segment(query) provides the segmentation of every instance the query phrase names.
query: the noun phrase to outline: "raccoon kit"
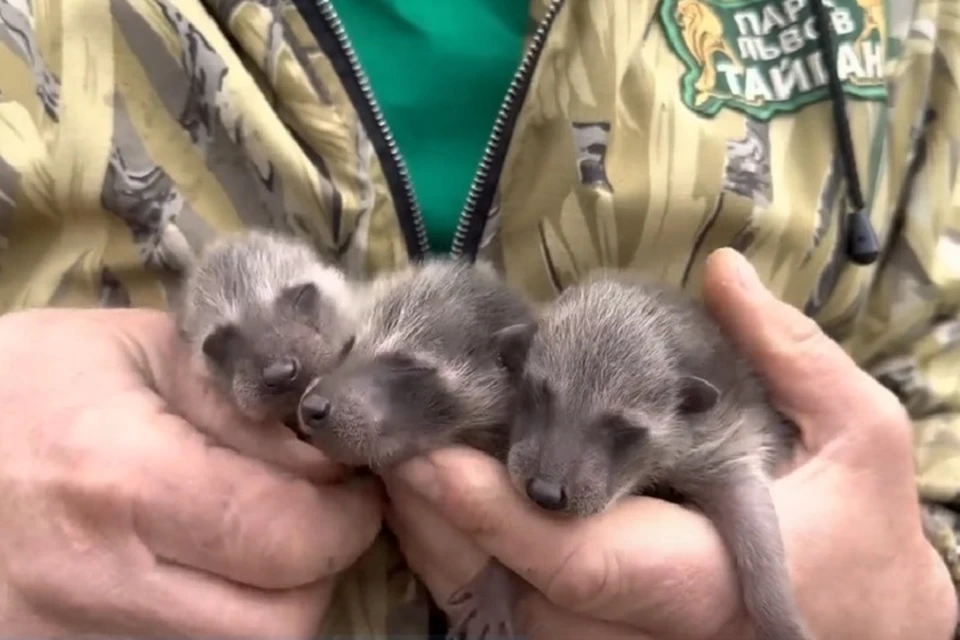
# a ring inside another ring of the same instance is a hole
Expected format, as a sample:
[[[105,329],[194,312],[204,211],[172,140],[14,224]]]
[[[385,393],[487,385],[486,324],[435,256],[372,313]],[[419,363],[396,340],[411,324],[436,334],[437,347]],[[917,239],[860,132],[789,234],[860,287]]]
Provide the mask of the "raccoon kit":
[[[314,444],[332,459],[346,464],[382,470],[419,454],[456,443],[473,446],[505,462],[508,440],[508,422],[516,387],[510,371],[500,359],[498,332],[509,326],[534,322],[534,309],[524,296],[507,286],[491,268],[445,259],[435,259],[374,281],[364,293],[355,341],[339,367],[313,383],[304,394],[299,407],[299,420]],[[484,571],[492,580],[472,583],[477,596],[462,591],[450,600],[452,635],[480,639],[482,627],[512,630],[509,618],[513,603],[510,592],[501,590],[503,571]]]
[[[296,413],[299,399],[310,381],[334,367],[351,345],[355,326],[355,292],[340,270],[324,264],[304,240],[264,230],[251,230],[219,238],[207,246],[184,280],[176,311],[178,331],[205,366],[212,380],[243,414],[256,421],[279,421],[296,428]]]
[[[601,512],[627,494],[646,493],[679,495],[710,518],[734,558],[746,607],[754,622],[758,640],[809,640],[810,636],[797,606],[786,567],[782,538],[769,487],[776,465],[791,455],[800,433],[771,406],[757,377],[700,304],[684,296],[634,280],[627,275],[605,272],[563,292],[538,322],[518,325],[501,332],[502,359],[518,373],[519,392],[507,460],[508,472],[519,491],[546,511],[583,518]]]

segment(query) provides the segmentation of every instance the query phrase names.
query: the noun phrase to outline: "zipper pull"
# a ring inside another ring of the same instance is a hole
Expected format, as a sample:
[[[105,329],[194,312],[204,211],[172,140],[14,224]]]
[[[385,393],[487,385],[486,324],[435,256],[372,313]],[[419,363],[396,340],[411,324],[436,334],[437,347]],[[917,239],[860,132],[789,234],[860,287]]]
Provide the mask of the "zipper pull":
[[[876,261],[880,252],[878,237],[864,209],[859,207],[847,213],[846,252],[849,258],[855,263],[862,266],[870,265]]]

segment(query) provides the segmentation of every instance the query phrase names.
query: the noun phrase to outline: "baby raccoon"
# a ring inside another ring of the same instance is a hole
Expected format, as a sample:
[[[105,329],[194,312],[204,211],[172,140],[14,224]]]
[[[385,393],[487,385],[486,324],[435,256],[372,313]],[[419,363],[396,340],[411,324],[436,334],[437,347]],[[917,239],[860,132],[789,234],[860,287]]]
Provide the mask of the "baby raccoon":
[[[346,464],[370,466],[374,471],[436,448],[460,442],[472,444],[502,458],[506,451],[506,424],[512,397],[509,375],[501,363],[495,334],[506,326],[534,321],[533,309],[523,296],[511,289],[489,268],[446,259],[435,259],[374,281],[363,293],[355,339],[339,368],[312,383],[300,402],[299,417],[303,428],[311,434],[312,442],[330,456]]]
[[[508,442],[508,424],[515,389],[512,377],[499,358],[498,332],[509,326],[534,322],[534,307],[519,293],[507,286],[491,268],[439,258],[374,281],[364,295],[361,319],[350,351],[339,368],[312,383],[300,402],[299,419],[315,445],[331,458],[342,463],[379,470],[440,447],[465,443],[504,461]],[[479,640],[485,629],[511,629],[512,596],[501,577],[506,570],[488,570],[471,583],[471,590],[457,593],[447,604],[452,613],[452,636]]]
[[[354,293],[341,271],[323,263],[305,241],[265,230],[251,230],[218,239],[209,244],[188,274],[182,288],[176,316],[179,333],[189,343],[215,383],[245,415],[256,421],[280,421],[296,428],[296,410],[301,395],[310,381],[336,365],[352,344],[355,321]]]
[[[607,272],[563,292],[538,323],[515,326],[500,332],[502,358],[519,376],[520,395],[514,417],[507,468],[519,491],[547,511],[583,518],[605,510],[619,498],[632,493],[664,493],[682,496],[711,519],[734,558],[747,608],[754,619],[758,640],[806,640],[810,637],[797,607],[785,565],[784,549],[769,486],[776,464],[790,456],[799,435],[795,428],[770,405],[758,379],[699,303],[678,294]]]

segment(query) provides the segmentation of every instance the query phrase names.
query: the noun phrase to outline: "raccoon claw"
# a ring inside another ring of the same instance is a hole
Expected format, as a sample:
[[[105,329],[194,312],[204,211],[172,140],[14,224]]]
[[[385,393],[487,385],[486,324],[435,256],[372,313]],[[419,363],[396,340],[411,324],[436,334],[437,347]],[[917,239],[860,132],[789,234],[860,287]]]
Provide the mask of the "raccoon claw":
[[[472,593],[464,586],[453,593],[448,600],[448,605],[455,607],[462,605],[473,597]]]
[[[451,625],[445,640],[501,640],[517,637],[513,624],[512,613],[513,600],[512,577],[500,563],[493,562],[482,570],[468,583],[453,593],[447,602]]]
[[[446,640],[503,640],[514,638],[515,634],[510,620],[494,613],[482,611],[482,607],[475,602],[474,594],[468,594],[464,603],[458,606],[458,612],[454,615],[455,621],[446,637]]]

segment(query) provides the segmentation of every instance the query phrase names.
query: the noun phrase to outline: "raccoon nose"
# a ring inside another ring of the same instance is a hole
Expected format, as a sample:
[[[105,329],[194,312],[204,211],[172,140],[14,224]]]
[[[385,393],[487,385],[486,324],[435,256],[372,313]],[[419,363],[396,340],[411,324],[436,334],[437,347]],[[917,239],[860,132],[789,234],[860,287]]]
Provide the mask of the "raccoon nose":
[[[305,396],[300,404],[300,417],[303,423],[308,426],[315,429],[321,428],[325,419],[329,415],[331,408],[331,404],[329,400],[319,395],[314,394],[310,394]]]
[[[526,485],[526,490],[528,497],[535,503],[546,510],[557,511],[562,510],[567,505],[567,497],[564,488],[559,484],[546,481],[536,478],[531,478]]]
[[[285,389],[287,385],[295,380],[299,371],[299,366],[297,361],[292,358],[281,359],[266,366],[262,371],[262,380],[265,386],[271,389]]]

